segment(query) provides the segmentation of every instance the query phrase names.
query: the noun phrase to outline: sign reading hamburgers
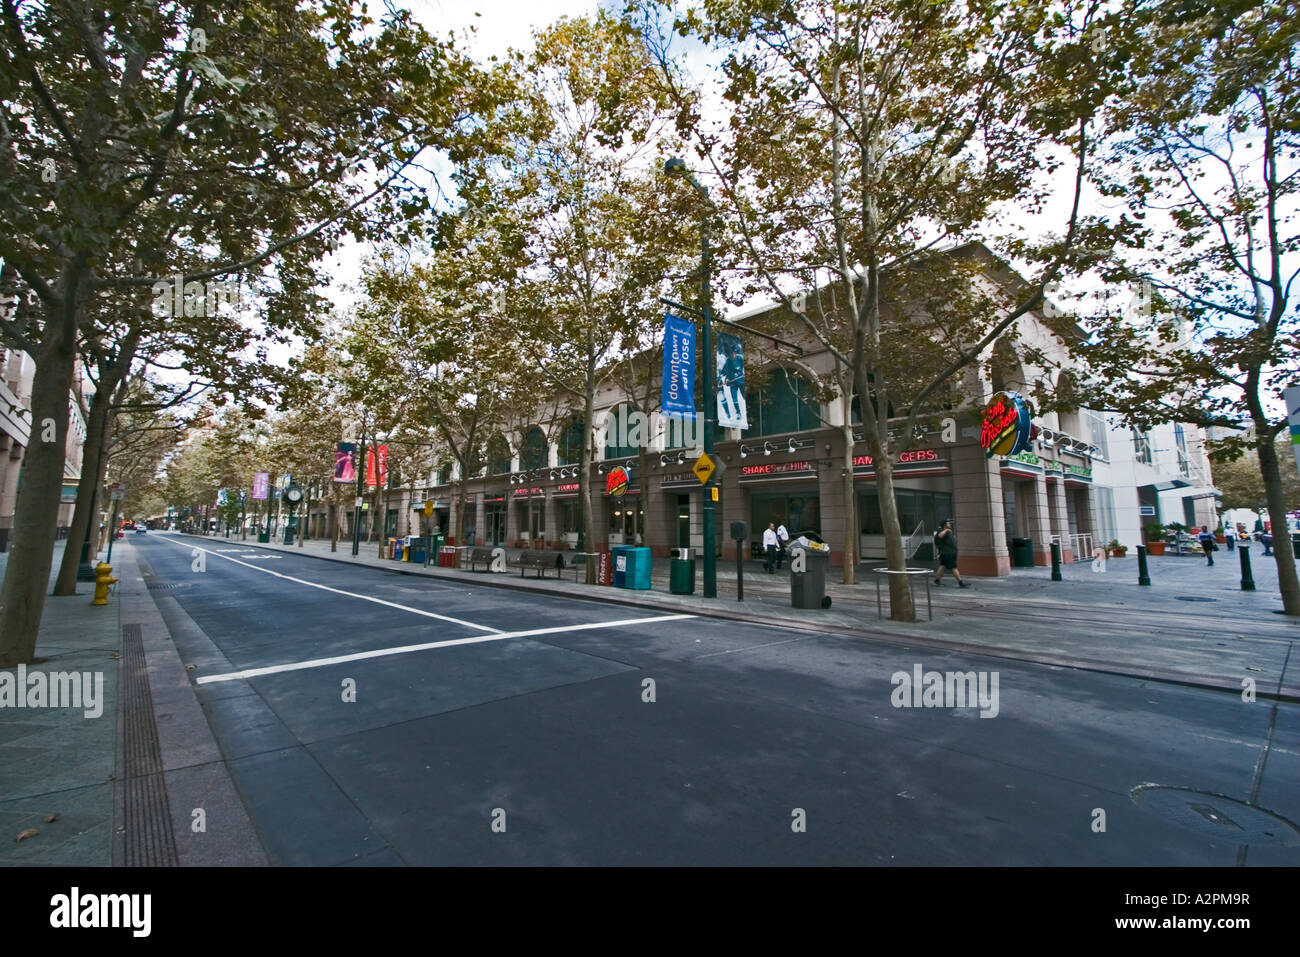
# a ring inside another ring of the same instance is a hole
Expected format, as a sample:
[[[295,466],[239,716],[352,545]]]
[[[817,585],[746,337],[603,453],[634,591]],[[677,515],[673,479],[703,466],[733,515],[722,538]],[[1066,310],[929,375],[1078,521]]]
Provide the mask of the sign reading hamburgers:
[[[1026,400],[1017,392],[1006,391],[996,393],[985,408],[982,418],[980,441],[988,457],[1013,455],[1028,448],[1032,413]]]

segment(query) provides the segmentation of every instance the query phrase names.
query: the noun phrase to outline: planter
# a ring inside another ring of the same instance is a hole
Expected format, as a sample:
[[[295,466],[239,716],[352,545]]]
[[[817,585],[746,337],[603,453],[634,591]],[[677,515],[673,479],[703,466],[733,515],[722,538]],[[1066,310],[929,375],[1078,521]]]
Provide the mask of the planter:
[[[1125,556],[1127,552],[1127,548],[1120,548],[1110,550],[1110,556],[1113,558],[1121,558]]]
[[[1226,537],[1221,534],[1216,534],[1215,539],[1216,543],[1221,545],[1226,544]]]
[[[1148,542],[1146,546],[1149,555],[1154,556],[1161,556],[1165,554],[1166,542]]]

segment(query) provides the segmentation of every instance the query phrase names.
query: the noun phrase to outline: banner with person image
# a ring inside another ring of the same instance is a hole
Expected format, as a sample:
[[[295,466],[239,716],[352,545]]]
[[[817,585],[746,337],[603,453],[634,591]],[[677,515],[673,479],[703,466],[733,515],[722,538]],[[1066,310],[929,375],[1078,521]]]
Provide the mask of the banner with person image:
[[[744,353],[741,339],[733,335],[720,333],[717,338],[716,368],[717,372],[717,422],[719,427],[726,428],[749,429],[745,393]]]

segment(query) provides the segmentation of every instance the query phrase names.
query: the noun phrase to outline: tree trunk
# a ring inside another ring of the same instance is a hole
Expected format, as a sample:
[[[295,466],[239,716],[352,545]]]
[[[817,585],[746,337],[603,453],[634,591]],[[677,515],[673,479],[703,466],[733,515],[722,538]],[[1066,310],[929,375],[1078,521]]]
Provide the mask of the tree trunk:
[[[589,338],[589,346],[587,356],[587,370],[584,401],[584,420],[585,436],[580,470],[579,493],[582,527],[583,549],[589,552],[596,551],[599,543],[605,546],[599,550],[608,550],[608,541],[595,534],[591,482],[591,467],[594,456],[594,418],[595,360]]]
[[[906,568],[906,563],[893,482],[893,464],[888,454],[884,454],[883,450],[873,456],[882,525],[885,541],[887,566],[893,572],[901,572]],[[889,574],[891,619],[898,621],[915,621],[915,610],[906,574]]]
[[[846,585],[855,584],[860,540],[860,531],[857,510],[856,488],[854,474],[854,431],[851,420],[851,414],[846,414],[842,432],[845,449],[843,460],[842,492],[844,500],[845,535],[843,580]]]
[[[80,563],[80,545],[73,545],[86,540],[97,505],[97,491],[102,484],[108,463],[105,451],[112,434],[108,423],[118,385],[125,377],[125,373],[117,373],[116,369],[130,370],[139,336],[135,334],[133,342],[124,345],[114,367],[102,368],[99,385],[92,397],[88,413],[87,436],[83,450],[82,466],[73,518],[53,594],[57,596],[71,596],[76,594],[77,576]]]
[[[46,333],[52,340],[43,344],[32,387],[32,423],[28,447],[25,451],[20,474],[21,487],[17,496],[9,560],[0,594],[0,668],[32,663],[51,569],[61,493],[70,410],[69,400],[76,360],[75,305],[65,302],[60,320],[47,322]],[[52,426],[54,441],[41,440]],[[72,284],[63,282],[65,290]]]
[[[1287,521],[1287,511],[1279,463],[1273,443],[1269,440],[1258,443],[1259,462],[1268,502],[1268,510],[1273,532],[1273,549],[1278,570],[1279,588],[1286,614],[1290,616],[1300,616],[1300,581],[1297,576],[1294,551]],[[1266,434],[1262,429],[1257,434]]]

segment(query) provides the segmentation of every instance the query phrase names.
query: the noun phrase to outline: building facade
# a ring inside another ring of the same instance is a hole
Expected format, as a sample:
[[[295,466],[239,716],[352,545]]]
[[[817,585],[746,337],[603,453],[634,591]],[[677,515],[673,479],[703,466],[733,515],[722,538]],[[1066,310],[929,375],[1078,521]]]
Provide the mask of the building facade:
[[[1158,515],[1187,516],[1180,504],[1194,501],[1186,491],[1210,487],[1201,436],[1175,427],[1153,433],[1162,457],[1146,462],[1121,429],[1090,411],[1036,415],[1030,448],[1014,456],[990,458],[980,443],[981,413],[993,394],[1007,390],[1029,393],[1036,383],[1056,387],[1069,353],[1039,313],[1021,317],[1016,329],[959,376],[960,403],[932,418],[932,424],[895,465],[895,494],[908,560],[929,560],[932,534],[947,517],[955,521],[963,575],[1007,575],[1013,563],[1047,565],[1055,542],[1065,562],[1091,558],[1113,538],[1131,546],[1141,542],[1143,502],[1154,501]],[[637,410],[622,390],[610,384],[596,395],[591,484],[594,528],[582,533],[578,475],[584,427],[577,415],[520,423],[487,441],[484,469],[462,483],[454,465],[391,495],[383,525],[389,535],[422,534],[431,526],[458,544],[598,550],[620,544],[647,545],[656,557],[703,546],[701,483],[691,469],[700,453],[698,438],[678,420]],[[803,354],[754,367],[744,398],[750,428],[717,430],[714,457],[721,471],[716,517],[718,551],[722,560],[759,556],[762,532],[770,521],[785,525],[793,538],[808,532],[830,544],[832,566],[842,566],[851,519],[860,561],[879,566],[885,553],[874,466],[861,430],[853,428],[852,487],[856,511],[846,503],[846,419],[855,415],[850,397],[828,391],[834,358],[779,309],[766,306],[734,317],[796,342]],[[728,536],[733,522],[746,523],[748,535],[738,543]],[[308,527],[315,533],[328,527],[321,508]],[[1001,265],[979,246],[993,277]],[[435,516],[427,524],[421,509],[431,499]]]
[[[36,365],[25,352],[5,349],[0,355],[0,551],[7,551],[20,485],[23,456],[32,439],[31,392]],[[87,432],[82,400],[83,378],[78,364],[74,387],[70,395],[70,418],[65,448],[63,485],[58,517],[58,536],[64,536],[71,523],[81,471],[82,455]]]

